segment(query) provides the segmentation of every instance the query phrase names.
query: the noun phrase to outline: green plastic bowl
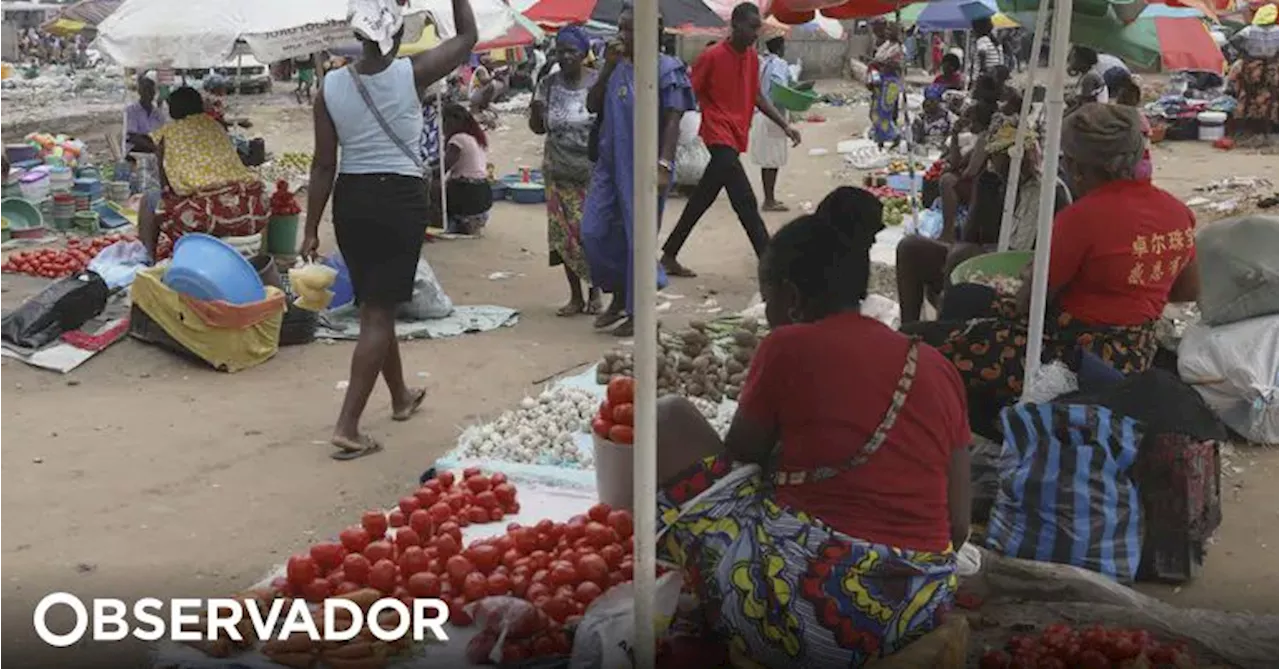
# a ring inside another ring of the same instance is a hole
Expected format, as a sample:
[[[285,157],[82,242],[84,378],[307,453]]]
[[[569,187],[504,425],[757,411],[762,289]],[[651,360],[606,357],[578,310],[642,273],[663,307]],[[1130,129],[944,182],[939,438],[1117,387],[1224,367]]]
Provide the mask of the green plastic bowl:
[[[0,212],[10,225],[10,232],[15,237],[21,238],[29,236],[42,234],[43,228],[43,217],[38,207],[23,198],[4,198],[0,203]]]
[[[1034,257],[1034,253],[1030,251],[1006,251],[986,254],[971,258],[963,262],[954,268],[951,274],[951,284],[958,284],[968,282],[976,273],[988,276],[1001,276],[1013,278],[1018,278],[1027,264]]]
[[[777,107],[795,112],[803,112],[808,111],[820,96],[812,90],[799,90],[775,83],[771,90],[771,100]]]

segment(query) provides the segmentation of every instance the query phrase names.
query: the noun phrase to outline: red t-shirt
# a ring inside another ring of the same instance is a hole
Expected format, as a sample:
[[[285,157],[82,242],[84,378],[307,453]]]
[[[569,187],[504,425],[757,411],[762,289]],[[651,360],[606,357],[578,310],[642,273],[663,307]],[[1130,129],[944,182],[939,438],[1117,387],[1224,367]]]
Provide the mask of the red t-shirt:
[[[1090,192],[1057,214],[1054,221],[1050,256],[1049,287],[1060,288],[1059,303],[1063,310],[1086,323],[1121,326],[1142,324],[1160,317],[1168,301],[1169,291],[1178,275],[1195,256],[1195,216],[1189,208],[1171,194],[1144,180],[1127,180],[1108,183]]]
[[[750,127],[759,90],[759,60],[755,48],[749,48],[742,52],[735,51],[726,39],[702,53],[695,63],[692,74],[692,83],[701,111],[700,137],[707,146],[720,145],[733,147],[740,153],[747,151]]]
[[[902,374],[909,338],[875,320],[853,313],[834,315],[816,323],[782,326],[765,337],[754,357],[739,399],[740,410],[754,422],[779,432],[781,447],[779,463],[783,471],[842,465],[859,452],[883,418]],[[949,545],[948,468],[954,449],[969,446],[970,437],[964,389],[958,372],[936,349],[920,345],[917,374],[905,404],[882,446],[864,463],[826,480],[776,488],[776,501],[817,517],[849,536],[904,549],[942,551]]]

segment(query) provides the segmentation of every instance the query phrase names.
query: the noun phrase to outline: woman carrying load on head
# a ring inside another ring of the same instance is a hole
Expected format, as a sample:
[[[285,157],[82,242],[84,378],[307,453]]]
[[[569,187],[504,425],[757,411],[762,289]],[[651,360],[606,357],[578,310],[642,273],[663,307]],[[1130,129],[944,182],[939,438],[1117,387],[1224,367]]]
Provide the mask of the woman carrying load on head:
[[[1274,134],[1280,115],[1278,111],[1280,76],[1278,69],[1280,50],[1280,26],[1276,25],[1279,14],[1276,3],[1263,6],[1256,11],[1250,25],[1240,30],[1230,41],[1242,56],[1232,77],[1237,93],[1238,105],[1234,115],[1242,121],[1241,129],[1248,134],[1265,135]]]
[[[589,36],[580,26],[567,26],[557,33],[554,59],[558,62],[559,69],[539,79],[530,110],[529,127],[536,134],[545,135],[543,174],[547,192],[548,238],[551,266],[563,265],[570,292],[570,301],[556,312],[560,316],[598,313],[602,307],[600,291],[591,285],[590,271],[581,235],[583,210],[592,168],[589,143],[595,116],[587,107],[587,93],[597,82],[598,72],[583,65],[590,48]],[[583,282],[589,287],[589,294],[584,298]]]
[[[882,149],[886,144],[896,146],[901,139],[897,122],[899,107],[899,100],[902,94],[905,53],[900,37],[899,26],[895,23],[878,23],[879,32],[883,37],[883,42],[876,48],[871,66],[876,71],[871,87],[874,95],[871,106],[872,137]]]
[[[152,133],[162,189],[158,208],[152,198],[147,198],[140,211],[138,224],[140,240],[152,259],[166,255],[172,243],[187,233],[204,233],[219,237],[238,237],[259,234],[269,219],[268,196],[260,179],[242,163],[234,145],[222,124],[206,113],[202,95],[192,87],[181,87],[171,93],[168,104],[170,121]]]
[[[1156,348],[1154,325],[1168,302],[1194,301],[1199,295],[1199,272],[1195,257],[1195,215],[1174,196],[1135,175],[1145,147],[1138,110],[1128,106],[1089,102],[1064,120],[1061,158],[1077,199],[1055,217],[1052,233],[1045,340],[1046,358],[1073,364],[1081,351],[1090,353],[1124,374],[1142,372],[1151,364]],[[965,381],[974,431],[990,436],[999,410],[1022,395],[1031,280],[1031,263],[1022,271],[1023,283],[1017,296],[1002,296],[986,286],[963,284],[947,291],[939,321],[903,325],[903,331],[923,337],[952,361]]]
[[[773,235],[759,263],[759,281],[772,331],[762,340],[752,361],[733,421],[723,441],[687,399],[663,397],[658,408],[658,558],[680,565],[707,613],[708,630],[725,638],[733,650],[770,669],[857,667],[898,651],[937,627],[951,606],[957,586],[955,551],[965,542],[969,526],[969,434],[962,383],[955,369],[935,350],[858,313],[867,292],[871,247],[882,226],[882,204],[867,191],[844,186],[830,193],[814,213],[793,220]]]
[[[320,219],[332,193],[334,234],[351,278],[360,320],[360,335],[352,357],[349,383],[331,440],[335,459],[350,459],[382,450],[379,442],[359,429],[362,414],[380,375],[391,392],[393,420],[407,420],[421,407],[427,391],[406,386],[394,325],[396,306],[412,299],[414,278],[426,230],[429,209],[421,151],[423,90],[466,61],[477,40],[476,22],[468,0],[451,0],[457,35],[411,58],[396,58],[405,27],[399,0],[350,0],[350,21],[363,50],[355,64],[326,73],[314,104],[315,152],[312,163],[301,256],[314,259],[318,252]]]

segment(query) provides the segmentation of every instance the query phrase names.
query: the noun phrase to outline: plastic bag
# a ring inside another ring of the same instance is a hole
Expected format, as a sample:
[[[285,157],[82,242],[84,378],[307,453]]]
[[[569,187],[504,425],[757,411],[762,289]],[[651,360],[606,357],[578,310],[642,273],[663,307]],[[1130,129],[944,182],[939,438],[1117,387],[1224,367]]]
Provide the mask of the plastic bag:
[[[60,337],[64,332],[76,330],[86,322],[101,313],[105,306],[110,292],[103,278],[93,271],[84,271],[55,282],[21,304],[18,308],[4,316],[0,323],[0,335],[6,341],[17,346],[34,349],[42,347]]]
[[[634,582],[626,582],[613,587],[590,605],[575,633],[570,669],[620,668],[633,666],[632,649],[635,629],[634,608]],[[655,590],[655,633],[663,634],[676,610],[682,585],[682,579],[679,573],[672,571],[658,578]]]
[[[428,262],[420,258],[417,265],[414,282],[413,295],[410,302],[399,305],[396,315],[398,319],[417,321],[427,319],[446,318],[454,312],[452,300],[447,296]]]
[[[306,263],[289,269],[288,276],[290,288],[297,296],[293,304],[301,309],[318,313],[328,308],[336,293],[330,289],[337,279],[338,271],[331,267],[317,263]]]
[[[88,263],[88,269],[100,275],[108,287],[113,289],[130,286],[139,270],[146,266],[148,259],[145,247],[140,241],[119,241],[103,249]]]
[[[1280,224],[1275,216],[1252,215],[1219,222],[1204,227],[1196,237],[1196,255],[1200,266],[1201,288],[1199,303],[1203,322],[1209,325],[1223,325],[1277,312],[1277,304],[1280,300],[1280,260],[1275,252],[1280,240]]]
[[[1280,317],[1272,315],[1215,327],[1197,325],[1188,327],[1178,349],[1178,372],[1182,380],[1196,389],[1216,415],[1229,427],[1252,441],[1269,444],[1277,444],[1280,430],[1280,361],[1277,357],[1277,344],[1280,339]]]
[[[1018,404],[1001,412],[1004,441],[1000,461],[1000,488],[988,527],[987,546],[1007,556],[1079,566],[1126,583],[1134,580],[1142,553],[1142,505],[1131,473],[1144,434],[1139,421],[1094,404]]]
[[[567,637],[559,625],[555,623],[540,609],[526,600],[505,596],[485,598],[469,605],[467,609],[479,631],[468,644],[465,657],[473,664],[503,664],[535,657],[567,656],[570,649]]]

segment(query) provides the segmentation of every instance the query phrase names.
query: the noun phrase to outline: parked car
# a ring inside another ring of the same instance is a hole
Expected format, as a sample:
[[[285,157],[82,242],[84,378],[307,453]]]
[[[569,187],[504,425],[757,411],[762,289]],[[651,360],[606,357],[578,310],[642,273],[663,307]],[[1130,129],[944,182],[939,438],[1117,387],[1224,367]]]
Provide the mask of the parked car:
[[[269,67],[257,60],[251,55],[235,56],[213,70],[217,73],[227,79],[230,83],[229,88],[231,92],[249,93],[265,93],[270,92],[272,85],[272,79]]]

